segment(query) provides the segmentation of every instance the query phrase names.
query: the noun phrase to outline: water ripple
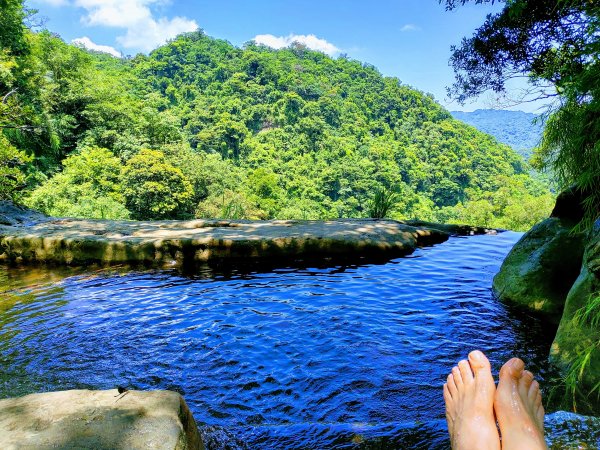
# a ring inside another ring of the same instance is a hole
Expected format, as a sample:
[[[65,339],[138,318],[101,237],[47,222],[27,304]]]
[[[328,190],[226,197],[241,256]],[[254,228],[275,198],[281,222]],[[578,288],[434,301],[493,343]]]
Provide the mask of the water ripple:
[[[488,353],[495,371],[512,355],[520,355],[543,382],[547,369],[545,361],[552,335],[539,320],[512,310],[495,299],[490,291],[491,279],[519,234],[505,232],[497,236],[454,238],[442,245],[420,249],[412,255],[382,265],[342,266],[330,268],[286,268],[248,273],[204,273],[193,277],[167,272],[121,272],[68,273],[66,278],[41,270],[37,279],[31,274],[1,267],[0,310],[0,397],[11,397],[32,392],[78,388],[107,389],[121,384],[140,389],[173,389],[185,395],[210,449],[225,448],[340,448],[448,448],[440,388],[450,368],[475,347]],[[56,281],[50,285],[36,284],[40,278]]]

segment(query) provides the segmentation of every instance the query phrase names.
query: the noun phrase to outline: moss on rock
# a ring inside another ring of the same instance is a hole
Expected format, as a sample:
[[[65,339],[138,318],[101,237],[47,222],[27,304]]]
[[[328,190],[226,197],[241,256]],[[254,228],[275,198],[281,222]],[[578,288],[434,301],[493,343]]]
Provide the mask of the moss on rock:
[[[567,296],[563,314],[551,348],[551,360],[565,375],[574,370],[578,371],[573,380],[577,382],[576,390],[585,398],[595,386],[600,384],[600,326],[600,309],[591,310],[591,316],[586,319],[582,317],[582,312],[589,308],[592,300],[600,295],[600,220],[590,234],[590,239],[585,251],[581,271]],[[592,394],[596,405],[600,405],[600,387]]]
[[[518,241],[504,261],[498,274],[493,279],[493,290],[500,299],[539,313],[556,322],[560,320],[567,295],[580,271],[584,248],[585,234],[572,232],[573,224],[570,220],[552,217],[537,224]]]

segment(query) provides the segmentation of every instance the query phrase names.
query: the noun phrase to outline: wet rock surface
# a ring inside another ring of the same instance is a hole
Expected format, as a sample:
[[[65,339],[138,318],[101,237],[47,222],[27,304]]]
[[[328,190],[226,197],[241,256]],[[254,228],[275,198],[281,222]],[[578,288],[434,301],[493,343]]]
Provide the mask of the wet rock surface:
[[[496,294],[501,300],[520,305],[525,308],[542,314],[554,322],[558,322],[562,314],[567,294],[580,273],[585,243],[585,233],[572,233],[573,223],[565,219],[551,217],[537,224],[520,239],[506,258],[498,274],[494,277],[493,288]]]
[[[22,397],[0,400],[0,449],[37,449],[74,448],[115,449],[164,449],[191,450],[204,449],[193,417],[182,397],[178,393],[167,391],[127,391],[120,395],[116,389],[103,391],[75,390],[33,394]]]
[[[186,267],[214,260],[232,259],[236,260],[268,259],[273,260],[370,257],[387,258],[405,255],[413,252],[417,247],[444,242],[452,235],[468,235],[496,233],[496,230],[460,225],[445,225],[419,221],[402,222],[391,220],[365,219],[344,219],[324,221],[292,220],[251,221],[238,220],[137,221],[86,220],[48,217],[38,212],[6,202],[0,202],[0,262],[17,263],[46,263],[74,265],[97,264],[137,264],[173,267]]]
[[[30,209],[16,205],[9,201],[0,201],[0,226],[27,226],[46,221],[51,220],[48,216]]]
[[[578,316],[590,304],[590,300],[600,295],[600,221],[598,221],[590,232],[584,255],[580,273],[569,292],[566,301],[563,314],[551,350],[551,360],[565,372],[572,365],[574,360],[589,352],[589,363],[582,375],[580,388],[582,392],[589,392],[600,383],[600,330],[598,322],[594,322],[593,317],[599,315],[600,311],[595,309],[587,321]],[[592,393],[593,397],[597,400],[597,393]]]

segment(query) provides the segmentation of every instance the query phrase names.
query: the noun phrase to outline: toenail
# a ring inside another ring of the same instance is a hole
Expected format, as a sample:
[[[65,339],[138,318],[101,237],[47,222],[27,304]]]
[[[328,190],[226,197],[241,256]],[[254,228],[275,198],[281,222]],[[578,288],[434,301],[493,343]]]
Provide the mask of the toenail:
[[[484,356],[484,355],[481,351],[477,350],[473,350],[475,351],[470,352],[469,357],[472,359],[479,360],[483,358]]]
[[[511,360],[511,365],[513,368],[517,370],[520,370],[525,367],[523,361],[517,358],[515,358]]]

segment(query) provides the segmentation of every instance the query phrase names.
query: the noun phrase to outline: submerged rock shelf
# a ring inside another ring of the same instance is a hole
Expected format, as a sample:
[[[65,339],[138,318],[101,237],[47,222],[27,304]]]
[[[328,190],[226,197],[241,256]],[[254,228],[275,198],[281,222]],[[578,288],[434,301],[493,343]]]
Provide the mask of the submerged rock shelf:
[[[490,231],[482,228],[415,223],[411,224],[389,220],[352,219],[321,221],[276,220],[272,221],[244,221],[210,220],[138,222],[130,221],[59,219],[48,218],[32,223],[14,221],[11,225],[0,226],[0,261],[12,263],[32,263],[37,262],[76,265],[95,263],[104,264],[139,263],[161,266],[182,267],[220,259],[281,259],[355,257],[394,257],[412,253],[416,247],[444,242],[452,234],[482,234]]]

